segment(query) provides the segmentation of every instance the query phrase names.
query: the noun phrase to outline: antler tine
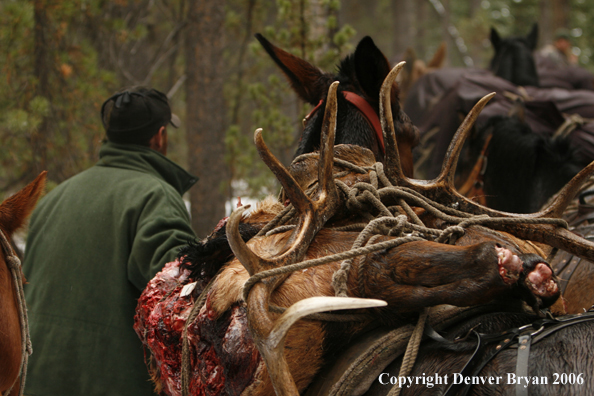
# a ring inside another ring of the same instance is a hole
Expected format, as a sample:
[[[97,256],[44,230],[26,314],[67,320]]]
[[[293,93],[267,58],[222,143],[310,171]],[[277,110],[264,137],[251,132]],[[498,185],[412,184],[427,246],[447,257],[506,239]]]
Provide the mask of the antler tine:
[[[379,107],[380,119],[385,145],[385,150],[384,167],[389,180],[398,185],[406,178],[403,173],[398,149],[391,105],[391,90],[395,80],[406,63],[403,61],[396,65],[385,78],[380,91],[380,102]]]
[[[305,194],[293,177],[287,170],[270,152],[265,144],[261,135],[261,128],[255,131],[255,142],[262,159],[273,172],[281,183],[287,196],[299,214],[297,229],[291,236],[287,244],[291,248],[280,256],[273,259],[273,262],[287,264],[300,260],[306,252],[309,245],[319,230],[334,213],[339,204],[339,196],[335,186],[332,173],[333,163],[333,148],[336,125],[337,109],[337,92],[338,82],[334,82],[329,89],[321,134],[320,153],[318,165],[318,196],[316,201],[312,201]]]
[[[269,303],[271,294],[277,286],[283,282],[291,273],[286,273],[264,279],[253,286],[247,298],[247,310],[248,322],[253,339],[265,361],[274,387],[278,395],[285,395],[298,396],[298,391],[291,375],[281,347],[275,349],[268,346],[268,339],[271,329],[274,329],[275,323],[269,312]],[[273,262],[261,258],[251,251],[240,235],[238,226],[246,207],[240,207],[233,212],[227,222],[226,231],[229,244],[236,257],[251,275],[263,271],[265,266],[270,266]]]
[[[277,320],[274,327],[270,333],[269,340],[271,346],[275,347],[283,343],[287,332],[292,325],[298,320],[308,315],[321,312],[328,311],[369,308],[387,306],[387,302],[382,300],[361,298],[341,297],[311,297],[297,302],[285,311]]]
[[[276,321],[273,328],[266,339],[262,341],[260,351],[266,363],[271,380],[277,395],[298,395],[298,391],[291,376],[287,377],[288,371],[288,367],[284,355],[284,344],[287,333],[291,326],[298,320],[310,314],[333,310],[357,309],[379,307],[388,305],[385,301],[372,299],[353,298],[345,297],[312,297],[298,302],[289,307]]]
[[[510,224],[499,228],[522,238],[544,243],[551,246],[564,250],[577,256],[590,261],[594,261],[594,243],[564,228],[548,224],[520,225],[514,225]],[[594,160],[563,187],[550,205],[539,212],[528,216],[539,218],[560,218],[564,210],[580,189],[583,184],[594,172]],[[517,215],[523,217],[527,216]]]
[[[581,237],[567,229],[551,224],[508,224],[506,225],[494,225],[493,228],[507,232],[521,239],[542,243],[568,252],[585,260],[594,261],[594,243]]]
[[[273,172],[281,183],[287,195],[299,213],[297,228],[291,235],[286,245],[288,249],[276,257],[264,260],[252,252],[242,239],[238,229],[239,222],[245,209],[241,207],[233,213],[227,223],[226,230],[230,247],[239,260],[251,274],[259,272],[266,267],[277,267],[287,265],[302,259],[307,251],[311,242],[319,230],[334,213],[339,205],[339,196],[335,186],[332,173],[333,163],[333,147],[336,125],[337,101],[336,97],[338,82],[332,84],[329,90],[323,124],[318,167],[318,195],[315,202],[308,198],[288,171],[270,152],[265,144],[261,135],[261,129],[256,130],[254,140],[262,159]],[[326,307],[322,309],[319,305],[312,308],[290,310],[280,322],[274,322],[268,309],[271,293],[289,276],[289,272],[269,277],[254,284],[247,297],[248,321],[253,338],[267,365],[271,379],[277,394],[298,396],[298,392],[284,357],[284,338],[290,325],[304,315],[322,310],[354,308],[353,304],[339,308]]]
[[[494,91],[479,100],[465,118],[463,122],[459,127],[454,136],[448,148],[443,164],[441,172],[434,182],[439,183],[445,183],[446,186],[453,188],[456,168],[459,156],[465,141],[469,134],[477,118],[482,110],[492,97],[496,95]]]
[[[253,253],[244,241],[239,232],[239,223],[242,218],[245,211],[251,205],[245,205],[234,210],[227,221],[226,228],[227,239],[230,246],[235,255],[251,276],[262,270],[260,267],[261,259],[257,255]]]
[[[334,183],[333,172],[333,151],[336,128],[337,110],[337,89],[340,82],[336,81],[331,84],[328,92],[324,117],[321,132],[320,153],[318,171],[318,181],[320,193],[326,195],[336,193],[336,189]],[[320,196],[320,199],[327,198]]]
[[[594,172],[594,161],[584,168],[565,185],[558,193],[550,205],[537,214],[538,217],[551,217],[560,218],[563,212],[584,184]]]
[[[474,106],[456,132],[450,144],[444,160],[440,174],[433,180],[428,181],[409,178],[401,175],[398,181],[400,186],[411,188],[416,191],[431,199],[446,205],[458,205],[460,210],[476,214],[487,214],[492,217],[512,217],[517,215],[488,208],[477,203],[467,198],[456,191],[454,184],[454,179],[457,163],[461,150],[473,124],[482,110],[495,93],[493,92],[483,97]],[[535,217],[535,215],[524,215],[530,217]]]
[[[309,208],[311,209],[312,202],[306,195],[292,176],[284,166],[270,151],[266,145],[262,137],[262,128],[258,128],[254,134],[254,141],[260,156],[263,161],[274,174],[281,184],[285,192],[293,205],[299,213],[303,213]]]

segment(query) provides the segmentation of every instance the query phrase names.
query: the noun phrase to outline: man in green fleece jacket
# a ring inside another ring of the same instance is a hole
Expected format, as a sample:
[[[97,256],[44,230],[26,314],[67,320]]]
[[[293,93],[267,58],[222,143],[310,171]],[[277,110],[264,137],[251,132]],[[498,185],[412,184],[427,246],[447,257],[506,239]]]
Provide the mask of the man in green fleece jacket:
[[[41,395],[64,396],[119,395],[124,396],[153,394],[141,344],[133,329],[133,321],[137,300],[150,279],[167,263],[174,260],[180,248],[195,237],[182,196],[197,180],[180,167],[165,157],[167,150],[167,125],[180,122],[171,112],[166,95],[155,90],[140,87],[116,94],[103,103],[101,114],[108,140],[100,149],[100,159],[96,165],[62,183],[41,200],[32,217],[23,268],[28,282],[25,290],[29,310],[30,328],[34,353],[30,357],[25,394],[33,396]]]

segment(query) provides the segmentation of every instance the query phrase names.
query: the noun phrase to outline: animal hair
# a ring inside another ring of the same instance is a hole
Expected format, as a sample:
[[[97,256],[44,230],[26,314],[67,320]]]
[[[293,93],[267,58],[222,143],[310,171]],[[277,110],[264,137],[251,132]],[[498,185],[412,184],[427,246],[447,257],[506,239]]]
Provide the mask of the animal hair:
[[[552,140],[532,132],[531,128],[516,117],[494,116],[488,120],[487,124],[479,131],[479,135],[484,137],[488,130],[493,130],[493,135],[489,147],[486,171],[484,177],[484,189],[487,196],[487,203],[490,207],[514,213],[528,213],[538,211],[545,202],[574,176],[578,173],[581,168],[574,158],[574,151],[570,146],[568,140],[564,139]]]

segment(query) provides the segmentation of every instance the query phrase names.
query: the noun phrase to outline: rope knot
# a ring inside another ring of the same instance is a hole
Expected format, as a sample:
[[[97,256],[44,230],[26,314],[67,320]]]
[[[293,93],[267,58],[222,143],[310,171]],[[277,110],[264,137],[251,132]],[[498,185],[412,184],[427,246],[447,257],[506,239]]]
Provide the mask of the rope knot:
[[[465,229],[457,224],[453,226],[447,227],[437,239],[436,242],[441,243],[446,243],[446,240],[450,244],[454,244],[457,239],[465,234]]]
[[[13,256],[9,256],[6,258],[6,262],[9,269],[14,270],[20,270],[21,268],[21,263],[17,256],[11,255]]]
[[[332,285],[335,290],[335,296],[342,297],[347,297],[347,279],[349,270],[350,270],[352,259],[350,260],[346,260],[341,264],[341,268],[335,272],[332,278]]]

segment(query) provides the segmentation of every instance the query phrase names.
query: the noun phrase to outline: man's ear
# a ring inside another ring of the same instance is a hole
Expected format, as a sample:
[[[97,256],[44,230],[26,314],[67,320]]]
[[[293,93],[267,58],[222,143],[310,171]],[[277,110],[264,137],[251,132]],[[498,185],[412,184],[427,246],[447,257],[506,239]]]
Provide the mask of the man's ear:
[[[162,126],[156,134],[150,139],[149,143],[149,147],[157,151],[162,152],[165,147],[166,149],[167,140],[166,131],[166,127]]]

